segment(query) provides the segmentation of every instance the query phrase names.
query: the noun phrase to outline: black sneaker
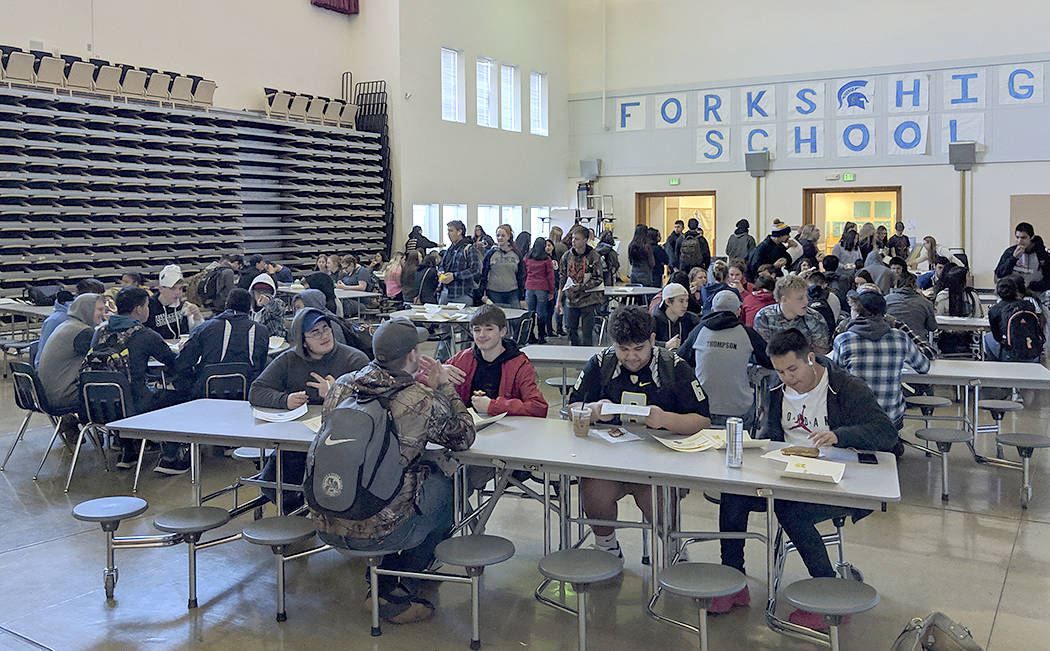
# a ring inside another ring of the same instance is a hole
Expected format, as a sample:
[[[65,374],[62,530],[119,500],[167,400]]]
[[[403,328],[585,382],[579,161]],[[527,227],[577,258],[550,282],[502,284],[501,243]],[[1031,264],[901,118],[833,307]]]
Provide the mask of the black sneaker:
[[[153,471],[168,475],[180,475],[190,471],[190,460],[188,454],[181,454],[176,457],[162,457]]]
[[[135,467],[138,459],[138,452],[136,447],[130,446],[120,448],[122,449],[115,465],[117,469],[130,469]]]

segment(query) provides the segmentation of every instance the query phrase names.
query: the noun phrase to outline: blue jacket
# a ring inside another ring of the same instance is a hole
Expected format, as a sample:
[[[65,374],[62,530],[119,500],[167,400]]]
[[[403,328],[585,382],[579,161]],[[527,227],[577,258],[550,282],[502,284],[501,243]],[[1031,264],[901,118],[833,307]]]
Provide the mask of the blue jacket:
[[[200,384],[200,374],[205,365],[217,363],[250,363],[254,372],[248,379],[249,385],[266,366],[270,333],[264,324],[254,322],[247,313],[226,310],[195,328],[175,359],[176,387],[182,391],[191,390],[193,397],[201,397],[203,388]],[[224,358],[222,349],[227,322],[230,326],[230,335]],[[248,332],[255,325],[254,339],[250,358],[249,351]]]

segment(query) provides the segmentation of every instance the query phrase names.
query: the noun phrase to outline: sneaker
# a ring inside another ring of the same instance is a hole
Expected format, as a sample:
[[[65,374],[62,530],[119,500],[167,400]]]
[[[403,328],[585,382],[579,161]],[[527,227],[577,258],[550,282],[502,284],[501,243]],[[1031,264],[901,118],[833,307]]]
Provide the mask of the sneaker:
[[[810,629],[823,631],[828,630],[828,626],[822,615],[799,609],[791,614],[788,619],[789,622]],[[847,624],[851,616],[847,615],[843,618],[842,625]]]
[[[175,457],[162,457],[154,469],[155,472],[161,473],[167,475],[180,475],[190,471],[190,462],[188,454],[182,454]]]
[[[400,603],[393,602],[384,607],[380,606],[380,616],[384,621],[394,624],[408,624],[426,620],[433,616],[435,608],[428,600],[413,596]]]
[[[138,450],[134,447],[126,446],[121,448],[120,454],[115,465],[117,469],[130,469],[136,467],[138,456]]]
[[[620,546],[617,540],[615,546],[610,548],[597,545],[594,546],[594,550],[595,549],[609,553],[613,555],[622,560],[624,557]]]
[[[711,614],[723,614],[728,612],[734,608],[740,606],[750,606],[750,600],[749,589],[746,585],[742,590],[730,595],[713,598],[707,612]]]

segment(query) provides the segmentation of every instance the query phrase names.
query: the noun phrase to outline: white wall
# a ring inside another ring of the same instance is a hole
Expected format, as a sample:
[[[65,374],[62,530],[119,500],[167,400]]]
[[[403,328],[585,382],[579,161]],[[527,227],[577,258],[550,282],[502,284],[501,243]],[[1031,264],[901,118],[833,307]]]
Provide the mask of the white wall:
[[[593,96],[602,89],[602,37],[603,11],[606,31],[605,75],[607,92],[707,84],[732,79],[766,80],[791,75],[819,75],[835,69],[877,68],[1046,52],[1045,32],[1050,28],[1050,7],[1021,0],[1003,0],[990,12],[978,3],[891,0],[875,3],[792,2],[702,3],[686,0],[572,0],[569,9],[569,100]],[[736,220],[745,217],[752,221],[752,233],[759,240],[774,216],[796,225],[801,222],[803,187],[902,185],[902,216],[918,223],[918,237],[930,233],[949,246],[965,245],[970,253],[978,286],[992,286],[992,268],[1009,242],[1009,195],[1047,192],[1048,162],[979,164],[972,178],[972,239],[960,240],[959,174],[946,165],[856,168],[856,183],[827,182],[824,177],[841,169],[774,170],[763,183],[762,212],[755,214],[755,183],[746,172],[679,174],[681,185],[669,187],[667,170],[644,170],[655,173],[601,177],[596,191],[615,195],[618,238],[629,239],[634,223],[634,192],[713,190],[717,191],[718,240],[715,252],[721,252]],[[593,157],[601,152],[577,150],[570,136],[569,160]],[[618,160],[616,164],[628,167],[632,160]]]
[[[434,2],[430,0],[400,0],[400,91],[395,130],[400,140],[399,157],[400,182],[396,188],[401,202],[400,218],[396,222],[396,241],[400,242],[411,227],[411,204],[440,203],[467,204],[469,224],[475,224],[477,204],[521,205],[527,227],[530,205],[565,206],[571,201],[573,189],[566,188],[567,132],[567,52],[566,5],[564,0],[460,0],[456,2]],[[475,58],[485,56],[520,67],[522,82],[522,133],[476,126]],[[466,89],[466,123],[441,121],[440,49],[444,46],[464,50]],[[549,137],[529,134],[528,74],[533,70],[547,72],[549,92]]]

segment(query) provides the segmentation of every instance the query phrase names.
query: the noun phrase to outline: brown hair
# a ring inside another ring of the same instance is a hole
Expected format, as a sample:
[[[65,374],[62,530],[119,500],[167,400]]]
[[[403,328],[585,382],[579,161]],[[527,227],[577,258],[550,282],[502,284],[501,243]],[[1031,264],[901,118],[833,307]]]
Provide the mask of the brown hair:
[[[492,304],[486,304],[479,307],[471,319],[470,324],[472,328],[476,326],[493,325],[501,329],[507,327],[507,321],[505,313],[500,307]]]

